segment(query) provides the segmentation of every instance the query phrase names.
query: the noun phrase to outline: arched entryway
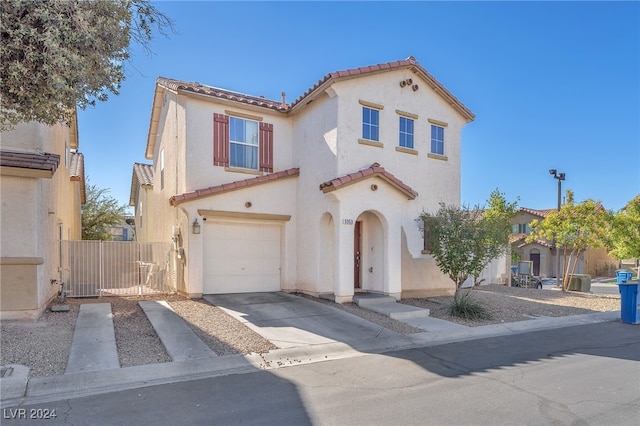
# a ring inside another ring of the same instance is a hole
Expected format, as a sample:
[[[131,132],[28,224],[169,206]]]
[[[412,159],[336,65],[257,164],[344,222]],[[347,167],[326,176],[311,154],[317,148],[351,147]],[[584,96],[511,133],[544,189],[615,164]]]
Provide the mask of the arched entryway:
[[[354,224],[354,288],[355,292],[361,291],[384,292],[385,254],[385,247],[384,228],[378,213],[370,211],[366,211],[359,215]]]

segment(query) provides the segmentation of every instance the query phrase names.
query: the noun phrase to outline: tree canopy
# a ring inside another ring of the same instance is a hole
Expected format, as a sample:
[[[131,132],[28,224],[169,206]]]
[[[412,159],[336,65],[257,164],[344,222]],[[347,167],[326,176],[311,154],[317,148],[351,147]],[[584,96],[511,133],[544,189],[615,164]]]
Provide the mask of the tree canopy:
[[[477,278],[485,267],[493,260],[507,251],[512,219],[517,211],[517,202],[508,202],[502,193],[497,189],[492,192],[488,201],[488,208],[477,207],[472,209],[465,205],[461,207],[441,204],[439,210],[434,214],[423,212],[418,220],[424,224],[423,229],[424,236],[428,251],[433,255],[436,262],[441,271],[456,283],[456,296],[463,283],[471,276]]]
[[[95,105],[97,101],[106,101],[110,92],[117,95],[125,76],[123,65],[131,56],[131,40],[139,44],[149,52],[154,26],[162,35],[173,29],[172,21],[156,9],[149,0],[74,0],[56,1],[34,0],[2,0],[0,11],[1,33],[0,55],[0,130],[10,129],[20,122],[36,121],[51,125],[63,122],[69,123],[77,107],[84,108]]]
[[[116,199],[108,195],[110,190],[99,188],[95,185],[88,185],[86,188],[86,202],[82,207],[81,211],[82,221],[82,240],[112,240],[113,236],[110,232],[110,228],[119,225],[124,219],[127,209],[127,205],[119,205]]]
[[[573,192],[569,190],[566,193],[566,202],[559,211],[553,211],[541,221],[535,220],[531,223],[531,232],[525,241],[530,242],[541,239],[555,242],[558,257],[561,249],[565,258],[565,265],[563,277],[563,290],[567,291],[576,268],[578,259],[588,247],[603,247],[607,245],[610,230],[611,216],[598,201],[590,199],[575,204]]]
[[[612,249],[610,254],[617,259],[640,258],[640,194],[633,199],[620,211],[614,215],[612,225],[611,241]]]

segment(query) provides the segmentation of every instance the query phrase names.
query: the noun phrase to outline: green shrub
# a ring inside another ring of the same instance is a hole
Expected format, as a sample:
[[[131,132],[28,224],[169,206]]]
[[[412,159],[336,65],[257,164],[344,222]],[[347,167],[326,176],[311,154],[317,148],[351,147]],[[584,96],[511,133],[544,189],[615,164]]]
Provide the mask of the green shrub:
[[[457,294],[450,308],[450,314],[453,316],[471,320],[491,319],[490,311],[481,303],[471,297],[471,292],[468,291],[463,294]],[[460,290],[458,293],[462,293]]]

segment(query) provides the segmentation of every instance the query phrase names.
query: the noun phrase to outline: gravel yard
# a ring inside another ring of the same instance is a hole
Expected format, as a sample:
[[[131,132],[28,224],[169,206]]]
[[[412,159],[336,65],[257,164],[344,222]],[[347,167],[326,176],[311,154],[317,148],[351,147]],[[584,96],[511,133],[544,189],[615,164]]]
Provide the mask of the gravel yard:
[[[47,310],[38,321],[3,321],[0,330],[0,365],[21,364],[30,367],[30,376],[63,375],[73,335],[74,326],[81,303],[111,303],[120,365],[124,367],[146,364],[170,362],[169,356],[137,302],[141,300],[166,300],[178,315],[184,318],[198,336],[215,352],[221,356],[238,354],[263,353],[276,348],[273,344],[251,330],[218,308],[201,299],[191,300],[178,295],[130,297],[104,297],[96,299],[68,299],[69,312],[57,313]],[[620,309],[620,298],[615,296],[600,296],[575,292],[565,293],[554,290],[541,290],[491,285],[473,289],[473,297],[487,306],[493,317],[489,320],[471,322],[449,317],[448,306],[453,297],[439,297],[427,299],[406,299],[402,303],[429,308],[433,317],[472,326],[528,320],[536,316],[563,316]],[[415,333],[423,331],[404,323],[361,308],[353,304],[339,304],[314,298],[310,298],[320,303],[329,304],[401,334]]]

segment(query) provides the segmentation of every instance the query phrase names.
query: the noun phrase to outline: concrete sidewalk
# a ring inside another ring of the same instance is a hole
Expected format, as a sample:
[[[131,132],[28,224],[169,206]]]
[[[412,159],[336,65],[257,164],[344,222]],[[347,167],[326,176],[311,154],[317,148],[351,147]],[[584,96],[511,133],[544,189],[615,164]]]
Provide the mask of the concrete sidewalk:
[[[478,339],[615,320],[620,318],[620,311],[553,318],[541,317],[527,321],[476,327],[467,327],[428,317],[419,312],[411,314],[403,321],[427,331],[420,333],[401,335],[335,308],[299,297],[282,293],[215,296],[209,299],[281,348],[268,353],[217,357],[209,348],[203,349],[198,338],[185,330],[180,318],[164,305],[155,303],[143,307],[158,334],[172,356],[173,362],[103,370],[86,370],[60,376],[38,377],[27,380],[28,369],[14,365],[13,374],[0,380],[2,406],[7,407],[22,404],[31,404],[134,388],[232,374],[236,374],[350,357]],[[110,315],[99,314],[100,320],[89,320],[113,327]],[[178,350],[180,346],[196,348],[197,356]],[[104,356],[111,357],[118,354],[109,349]],[[388,303],[386,310],[393,311],[398,307]],[[384,314],[384,302],[375,307]]]

